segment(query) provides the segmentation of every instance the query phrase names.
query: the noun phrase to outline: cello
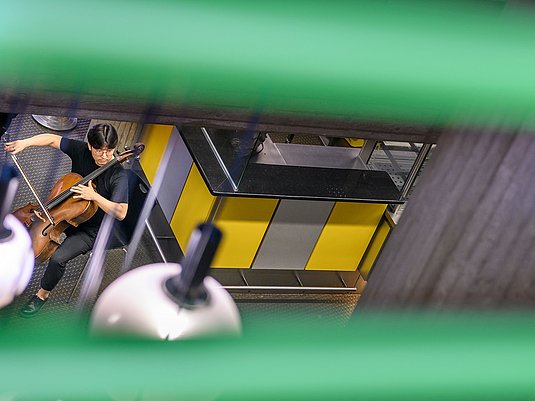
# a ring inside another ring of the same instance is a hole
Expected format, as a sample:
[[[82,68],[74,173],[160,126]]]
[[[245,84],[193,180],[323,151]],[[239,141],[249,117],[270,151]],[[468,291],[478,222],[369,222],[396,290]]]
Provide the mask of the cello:
[[[70,226],[76,227],[91,218],[98,209],[96,203],[81,198],[73,199],[75,193],[71,192],[71,188],[78,185],[85,185],[112,167],[134,157],[138,158],[145,146],[141,143],[136,143],[132,149],[128,149],[117,155],[109,162],[83,177],[75,173],[69,173],[60,178],[52,189],[46,203],[42,202],[24,172],[15,154],[10,154],[13,160],[37,201],[38,205],[30,203],[13,212],[16,218],[28,228],[31,236],[36,265],[44,262],[49,259],[61,243],[61,235]]]

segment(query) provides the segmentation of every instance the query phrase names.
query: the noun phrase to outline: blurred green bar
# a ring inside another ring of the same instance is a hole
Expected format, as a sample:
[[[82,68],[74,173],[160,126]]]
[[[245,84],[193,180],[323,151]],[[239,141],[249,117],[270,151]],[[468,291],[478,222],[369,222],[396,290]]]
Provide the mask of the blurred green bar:
[[[68,92],[77,95],[112,96],[154,104],[199,105],[212,107],[255,109],[264,113],[296,113],[345,119],[352,118],[417,121],[429,123],[505,121],[515,124],[533,121],[535,100],[535,51],[535,19],[532,13],[516,13],[497,1],[304,1],[288,2],[137,0],[97,0],[93,1],[51,0],[3,0],[1,9],[0,40],[0,89],[6,95],[20,91]]]
[[[0,399],[8,394],[16,395],[23,399],[105,399],[104,395],[114,394],[114,400],[152,399],[305,400],[480,400],[533,400],[535,393],[535,342],[533,338],[535,319],[534,314],[462,314],[360,315],[343,329],[302,323],[283,323],[264,318],[255,323],[246,324],[244,337],[239,339],[210,339],[180,342],[146,342],[123,339],[106,340],[86,339],[83,331],[46,330],[28,325],[0,331]]]

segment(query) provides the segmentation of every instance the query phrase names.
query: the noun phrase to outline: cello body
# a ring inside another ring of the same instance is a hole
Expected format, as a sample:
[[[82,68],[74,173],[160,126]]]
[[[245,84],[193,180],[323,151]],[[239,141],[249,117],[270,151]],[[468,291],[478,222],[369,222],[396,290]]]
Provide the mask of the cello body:
[[[59,205],[49,210],[55,224],[53,225],[41,214],[37,219],[35,215],[38,211],[38,207],[30,203],[14,213],[17,218],[30,227],[30,234],[32,241],[36,265],[44,262],[49,259],[54,252],[61,243],[61,235],[69,226],[76,226],[88,220],[96,213],[98,206],[94,202],[82,199],[75,199],[71,196],[64,201]],[[58,180],[52,189],[48,199],[49,201],[58,195],[80,182],[82,178],[80,175],[73,173],[68,173]]]

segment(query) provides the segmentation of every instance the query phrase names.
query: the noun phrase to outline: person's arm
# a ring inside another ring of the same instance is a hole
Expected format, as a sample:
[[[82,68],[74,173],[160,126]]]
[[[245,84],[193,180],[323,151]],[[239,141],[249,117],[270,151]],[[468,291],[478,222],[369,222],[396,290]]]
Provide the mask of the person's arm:
[[[32,146],[49,146],[60,150],[60,145],[62,137],[58,135],[52,134],[41,134],[28,138],[5,143],[4,147],[6,151],[13,154],[17,154],[26,148]]]
[[[105,213],[109,214],[118,220],[123,220],[126,216],[128,208],[128,203],[119,203],[113,202],[105,198],[99,194],[93,189],[92,183],[90,180],[87,185],[78,185],[71,188],[71,191],[78,194],[73,196],[74,200],[79,198],[87,200],[94,201]]]

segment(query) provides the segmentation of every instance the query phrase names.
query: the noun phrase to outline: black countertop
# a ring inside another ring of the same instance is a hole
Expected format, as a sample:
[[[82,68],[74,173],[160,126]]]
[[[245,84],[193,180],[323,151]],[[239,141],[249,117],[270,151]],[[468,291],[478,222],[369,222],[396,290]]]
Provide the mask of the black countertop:
[[[383,171],[277,165],[249,163],[242,174],[231,173],[232,177],[242,176],[236,191],[227,175],[216,158],[212,149],[199,127],[183,127],[180,131],[187,146],[211,193],[217,196],[233,196],[292,199],[365,202],[372,203],[403,203],[400,193],[388,174]],[[240,167],[245,163],[238,163]]]

